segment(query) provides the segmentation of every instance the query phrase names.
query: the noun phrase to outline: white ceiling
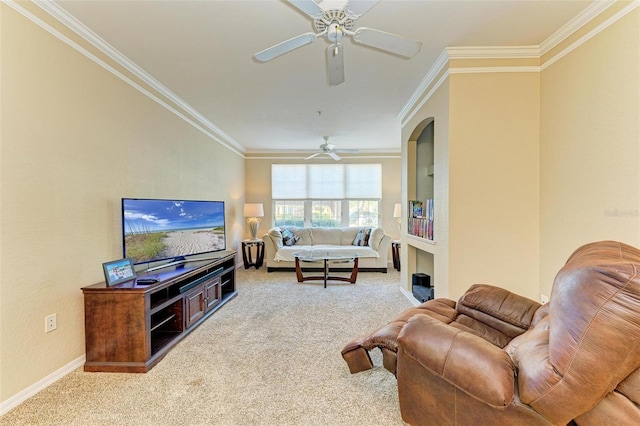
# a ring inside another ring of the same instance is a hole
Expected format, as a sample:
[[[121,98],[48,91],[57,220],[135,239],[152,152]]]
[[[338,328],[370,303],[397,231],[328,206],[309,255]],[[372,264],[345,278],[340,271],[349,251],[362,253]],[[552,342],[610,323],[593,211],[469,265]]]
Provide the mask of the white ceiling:
[[[257,52],[302,33],[314,31],[311,19],[287,2],[278,0],[139,1],[59,0],[58,4],[96,34],[199,112],[249,153],[316,149],[326,134],[339,149],[357,149],[363,152],[400,152],[398,115],[445,47],[464,46],[538,46],[593,2],[579,0],[435,1],[382,0],[356,22],[356,27],[365,26],[423,41],[420,54],[409,60],[344,40],[345,83],[332,87],[327,84],[325,56],[328,43],[324,38],[265,63],[258,62],[252,57]],[[320,5],[345,2],[324,0]]]

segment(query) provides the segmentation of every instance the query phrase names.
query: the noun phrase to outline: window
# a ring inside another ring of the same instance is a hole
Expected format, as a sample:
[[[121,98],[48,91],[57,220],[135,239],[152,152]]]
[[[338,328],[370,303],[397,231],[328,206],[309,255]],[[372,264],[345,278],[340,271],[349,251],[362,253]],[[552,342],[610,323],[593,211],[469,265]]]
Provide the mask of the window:
[[[354,227],[363,226],[378,226],[379,218],[378,212],[379,202],[366,200],[354,200],[349,202],[349,221],[348,226]]]
[[[320,227],[374,226],[379,226],[379,204],[381,196],[381,164],[273,164],[272,169],[272,192],[274,219],[275,226]]]
[[[304,209],[305,211],[304,201],[274,201],[273,206],[274,215],[275,217],[274,226],[281,226],[304,227],[305,222],[304,217]]]
[[[320,201],[311,201],[311,227],[325,227],[329,228],[342,226],[342,201],[338,200],[324,200]]]

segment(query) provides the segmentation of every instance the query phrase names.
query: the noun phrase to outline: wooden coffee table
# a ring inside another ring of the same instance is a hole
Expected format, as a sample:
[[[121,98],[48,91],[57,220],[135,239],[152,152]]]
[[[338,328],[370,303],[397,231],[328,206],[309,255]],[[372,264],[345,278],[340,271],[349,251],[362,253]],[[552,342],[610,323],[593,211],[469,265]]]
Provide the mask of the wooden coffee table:
[[[352,284],[356,282],[358,270],[358,255],[355,253],[349,253],[333,254],[325,252],[301,252],[294,253],[296,272],[298,282],[313,280],[323,280],[326,289],[328,280],[348,282]],[[348,263],[353,261],[353,268],[350,277],[329,276],[329,264],[344,263]],[[323,271],[323,275],[319,276],[311,276],[303,277],[300,264],[301,262],[308,263],[317,263],[321,262],[324,264]]]

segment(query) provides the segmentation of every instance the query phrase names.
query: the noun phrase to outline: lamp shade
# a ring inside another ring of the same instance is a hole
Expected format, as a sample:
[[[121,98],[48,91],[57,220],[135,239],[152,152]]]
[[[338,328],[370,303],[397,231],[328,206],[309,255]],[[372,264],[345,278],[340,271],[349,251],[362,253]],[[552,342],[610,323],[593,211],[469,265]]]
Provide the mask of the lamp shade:
[[[263,217],[264,215],[263,204],[261,203],[245,203],[244,206],[244,217]]]
[[[394,208],[393,218],[400,218],[401,216],[401,204],[399,203],[395,203]]]

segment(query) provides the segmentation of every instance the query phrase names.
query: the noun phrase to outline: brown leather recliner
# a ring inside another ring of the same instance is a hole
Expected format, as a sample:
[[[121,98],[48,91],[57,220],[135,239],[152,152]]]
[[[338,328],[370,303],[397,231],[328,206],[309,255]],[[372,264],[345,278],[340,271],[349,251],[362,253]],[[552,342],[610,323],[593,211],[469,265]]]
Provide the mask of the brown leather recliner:
[[[502,348],[508,344],[512,339],[528,330],[536,312],[541,304],[510,292],[504,289],[484,284],[474,284],[457,302],[442,298],[428,301],[418,306],[405,310],[397,318],[370,334],[353,340],[343,348],[342,354],[352,374],[372,368],[373,364],[368,352],[377,347],[383,352],[383,366],[392,373],[396,374],[397,354],[397,336],[409,319],[418,314],[423,314],[431,317],[440,322],[481,337]]]
[[[453,302],[440,299],[427,302],[419,307],[422,312],[395,321],[396,339],[388,325],[369,336],[351,341],[342,352],[352,371],[367,368],[362,355],[374,347],[384,347],[385,367],[393,364],[397,377],[400,406],[403,420],[412,425],[469,425],[473,424],[518,425],[574,424],[581,425],[623,425],[640,424],[640,250],[618,242],[606,241],[585,245],[574,252],[555,279],[549,303],[541,307],[534,302],[506,292],[508,296],[489,286],[473,286],[453,308]],[[434,314],[433,307],[440,309],[444,304],[452,309],[445,315]]]

